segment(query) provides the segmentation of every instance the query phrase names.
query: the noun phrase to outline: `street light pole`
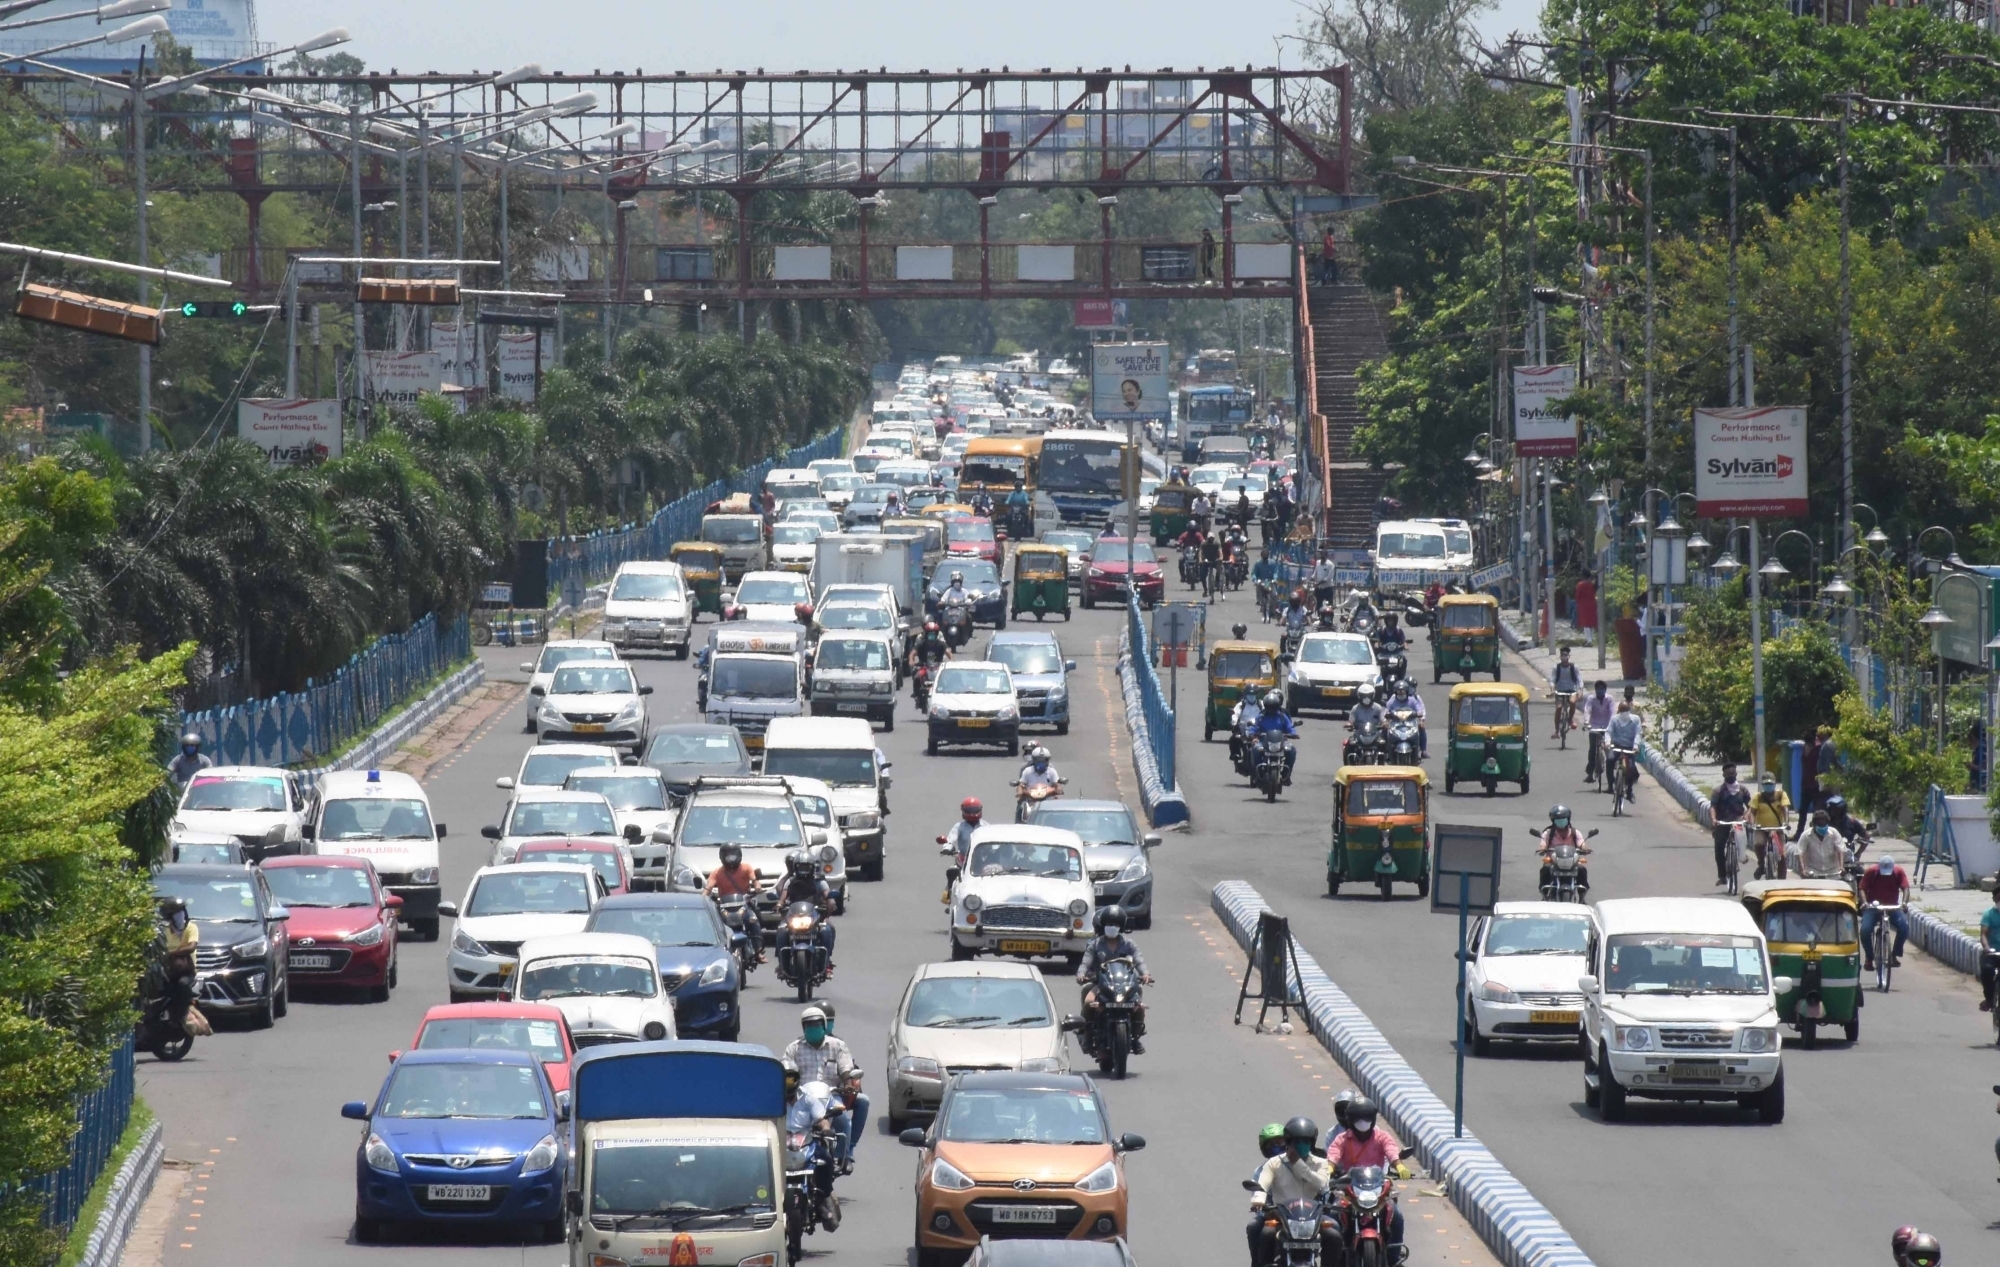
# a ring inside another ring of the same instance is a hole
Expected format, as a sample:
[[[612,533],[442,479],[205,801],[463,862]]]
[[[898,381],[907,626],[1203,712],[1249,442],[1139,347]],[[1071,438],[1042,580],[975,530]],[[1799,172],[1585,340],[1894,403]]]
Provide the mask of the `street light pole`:
[[[352,251],[356,259],[363,256],[361,157],[361,107],[357,104],[349,106],[350,138],[350,180]],[[366,442],[366,403],[362,377],[365,342],[364,308],[359,299],[359,286],[353,309],[353,340],[351,369],[354,375],[356,406],[356,442]]]
[[[132,105],[137,249],[139,262],[143,265],[150,262],[148,224],[145,65],[145,50],[142,46],[132,81]],[[138,450],[143,455],[151,449],[151,403],[152,345],[143,343],[139,347],[138,424]],[[150,284],[143,275],[139,281],[138,300],[141,305],[150,303]]]

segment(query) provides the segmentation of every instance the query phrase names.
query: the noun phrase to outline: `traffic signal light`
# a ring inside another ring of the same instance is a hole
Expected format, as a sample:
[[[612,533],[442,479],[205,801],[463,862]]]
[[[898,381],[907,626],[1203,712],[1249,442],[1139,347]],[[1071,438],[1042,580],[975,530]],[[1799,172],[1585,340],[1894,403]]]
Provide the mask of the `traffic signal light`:
[[[29,282],[19,287],[15,314],[22,319],[153,345],[161,343],[161,323],[157,309]]]
[[[180,316],[188,318],[214,318],[241,319],[251,315],[250,305],[240,300],[230,301],[185,301],[179,308]]]

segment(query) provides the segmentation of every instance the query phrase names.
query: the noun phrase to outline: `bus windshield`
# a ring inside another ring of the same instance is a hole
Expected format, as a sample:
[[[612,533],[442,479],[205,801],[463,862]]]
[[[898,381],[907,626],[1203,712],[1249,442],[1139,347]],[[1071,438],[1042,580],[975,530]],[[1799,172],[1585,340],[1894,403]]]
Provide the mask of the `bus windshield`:
[[[993,454],[966,455],[960,474],[961,485],[986,486],[1010,486],[1017,480],[1026,480],[1028,462],[1025,457]]]
[[[1050,435],[1044,439],[1039,484],[1042,490],[1115,495],[1121,491],[1120,477],[1121,455],[1126,446],[1123,440],[1112,436],[1094,437]]]

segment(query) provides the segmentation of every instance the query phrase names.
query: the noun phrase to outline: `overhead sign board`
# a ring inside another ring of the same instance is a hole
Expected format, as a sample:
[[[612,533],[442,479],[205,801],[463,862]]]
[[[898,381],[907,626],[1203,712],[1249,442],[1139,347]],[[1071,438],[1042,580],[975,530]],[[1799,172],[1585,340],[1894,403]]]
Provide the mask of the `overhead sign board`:
[[[1073,327],[1080,329],[1111,329],[1129,325],[1127,301],[1122,299],[1080,298],[1073,301]]]
[[[263,449],[273,466],[301,465],[339,457],[342,450],[341,403],[336,400],[297,400],[247,399],[239,401],[239,437]]]
[[[1742,408],[1693,410],[1695,490],[1700,517],[1796,517],[1808,513],[1807,413],[1803,407],[1771,406]]]
[[[1166,422],[1170,408],[1168,358],[1168,346],[1165,342],[1149,343],[1101,343],[1092,345],[1092,414],[1099,424],[1108,425],[1132,420]]]
[[[1516,366],[1513,371],[1515,453],[1522,457],[1573,457],[1579,452],[1576,420],[1550,409],[1551,403],[1575,393],[1575,367],[1568,365]]]

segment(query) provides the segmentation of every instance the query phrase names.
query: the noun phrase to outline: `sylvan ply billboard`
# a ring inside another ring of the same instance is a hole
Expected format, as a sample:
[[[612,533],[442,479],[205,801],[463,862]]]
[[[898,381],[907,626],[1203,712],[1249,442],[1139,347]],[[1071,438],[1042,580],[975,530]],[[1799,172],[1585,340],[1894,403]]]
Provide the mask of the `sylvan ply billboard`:
[[[1805,408],[1774,406],[1724,409],[1697,409],[1693,411],[1695,472],[1695,490],[1700,516],[1796,517],[1808,513],[1807,429]]]
[[[342,450],[342,426],[339,400],[298,400],[246,399],[239,401],[239,436],[263,449],[274,466],[302,465],[339,457]]]

